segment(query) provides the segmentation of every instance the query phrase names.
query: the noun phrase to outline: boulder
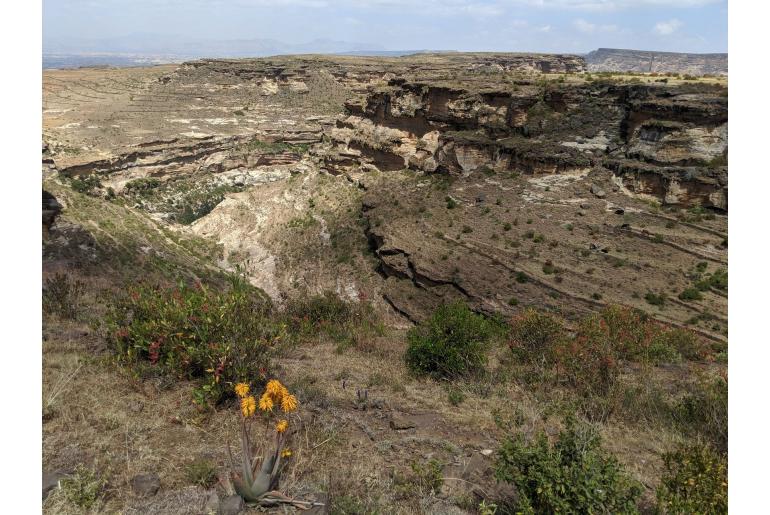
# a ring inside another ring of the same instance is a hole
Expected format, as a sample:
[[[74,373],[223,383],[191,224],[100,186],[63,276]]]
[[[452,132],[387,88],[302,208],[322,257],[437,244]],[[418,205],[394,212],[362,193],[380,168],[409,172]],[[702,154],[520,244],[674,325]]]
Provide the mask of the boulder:
[[[590,188],[591,193],[595,195],[596,197],[601,199],[606,197],[606,193],[602,188],[595,184],[592,184]]]
[[[130,482],[132,489],[136,495],[144,497],[150,497],[156,495],[160,488],[160,481],[158,476],[153,473],[148,473],[146,474],[140,474],[133,477]]]
[[[53,471],[42,471],[42,499],[45,500],[50,493],[58,487],[59,482],[62,478],[66,477],[67,473],[62,470],[57,470]]]

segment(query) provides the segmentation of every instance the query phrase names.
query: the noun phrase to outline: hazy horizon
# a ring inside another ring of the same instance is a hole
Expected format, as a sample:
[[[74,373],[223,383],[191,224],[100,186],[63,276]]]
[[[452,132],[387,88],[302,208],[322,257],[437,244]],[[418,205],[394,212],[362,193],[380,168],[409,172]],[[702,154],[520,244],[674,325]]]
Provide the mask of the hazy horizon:
[[[43,0],[43,53],[117,53],[191,55],[270,55],[284,53],[339,53],[361,51],[411,51],[415,50],[585,53],[600,47],[695,53],[727,53],[727,2],[720,0],[505,0],[467,1],[463,0],[410,2],[403,0],[328,1],[324,0],[187,0]]]

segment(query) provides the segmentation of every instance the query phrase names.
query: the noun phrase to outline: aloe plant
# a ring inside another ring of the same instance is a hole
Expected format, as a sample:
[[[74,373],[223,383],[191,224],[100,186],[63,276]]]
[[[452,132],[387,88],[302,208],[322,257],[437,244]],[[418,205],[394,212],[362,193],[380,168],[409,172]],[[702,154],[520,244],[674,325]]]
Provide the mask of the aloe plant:
[[[240,468],[236,467],[229,446],[228,450],[233,467],[231,474],[231,480],[235,490],[246,502],[263,506],[274,506],[278,504],[289,504],[300,509],[306,509],[323,504],[289,498],[278,491],[278,487],[282,458],[290,456],[292,451],[284,448],[288,420],[279,420],[275,426],[275,440],[273,450],[258,462],[258,456],[253,456],[253,447],[249,437],[249,427],[257,408],[257,400],[249,394],[249,386],[242,382],[235,386],[236,393],[241,400],[241,447],[242,459]],[[297,400],[278,380],[271,380],[259,400],[259,409],[267,415],[272,415],[274,407],[279,407],[285,414],[297,410]]]
[[[247,502],[261,502],[268,493],[272,493],[277,488],[281,463],[280,451],[284,440],[283,433],[277,433],[275,449],[271,454],[264,457],[260,467],[256,457],[252,459],[251,447],[248,435],[245,419],[241,426],[241,434],[242,460],[240,472],[232,471],[232,482],[237,493]]]

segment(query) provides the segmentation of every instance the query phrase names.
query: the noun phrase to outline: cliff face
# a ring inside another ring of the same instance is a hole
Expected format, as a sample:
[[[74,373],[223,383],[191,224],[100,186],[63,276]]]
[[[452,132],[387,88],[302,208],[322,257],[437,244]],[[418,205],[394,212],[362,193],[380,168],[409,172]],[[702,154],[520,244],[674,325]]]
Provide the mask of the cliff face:
[[[719,87],[654,84],[544,83],[520,80],[510,85],[491,85],[482,81],[447,84],[393,80],[387,89],[372,92],[363,102],[347,104],[348,115],[339,118],[330,135],[337,146],[337,155],[331,155],[326,164],[332,172],[362,163],[383,170],[415,169],[423,172],[462,175],[484,170],[533,174],[568,172],[600,167],[612,171],[617,182],[635,193],[652,195],[662,203],[727,209],[727,92]]]
[[[724,53],[702,54],[662,52],[601,48],[588,53],[585,58],[590,72],[644,72],[698,75],[727,75],[728,69],[728,54]]]

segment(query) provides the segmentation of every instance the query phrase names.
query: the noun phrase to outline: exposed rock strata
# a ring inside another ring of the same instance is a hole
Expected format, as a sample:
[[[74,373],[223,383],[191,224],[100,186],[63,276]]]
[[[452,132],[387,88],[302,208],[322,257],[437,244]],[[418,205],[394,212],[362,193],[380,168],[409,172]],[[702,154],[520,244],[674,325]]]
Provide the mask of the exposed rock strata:
[[[701,54],[628,50],[604,48],[600,48],[588,53],[585,57],[589,71],[632,72],[681,73],[694,75],[715,74],[726,75],[728,70],[728,54],[722,53]]]

